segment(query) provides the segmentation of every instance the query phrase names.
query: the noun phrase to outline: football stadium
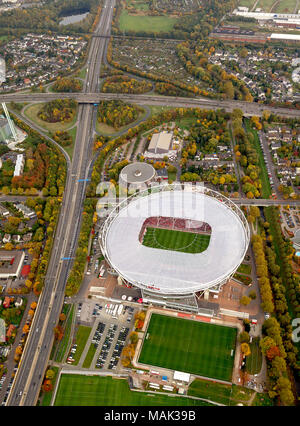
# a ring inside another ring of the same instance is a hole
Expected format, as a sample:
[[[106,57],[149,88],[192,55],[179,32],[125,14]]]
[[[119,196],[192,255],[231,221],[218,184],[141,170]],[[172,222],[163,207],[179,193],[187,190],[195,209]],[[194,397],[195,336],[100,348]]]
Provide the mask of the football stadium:
[[[183,297],[208,290],[218,291],[235,272],[243,260],[249,245],[249,229],[247,221],[240,208],[229,199],[217,192],[200,185],[174,183],[162,185],[136,193],[119,203],[110,213],[104,222],[100,232],[100,244],[102,252],[113,271],[125,282],[137,287],[148,294],[152,294],[162,298],[171,297]]]

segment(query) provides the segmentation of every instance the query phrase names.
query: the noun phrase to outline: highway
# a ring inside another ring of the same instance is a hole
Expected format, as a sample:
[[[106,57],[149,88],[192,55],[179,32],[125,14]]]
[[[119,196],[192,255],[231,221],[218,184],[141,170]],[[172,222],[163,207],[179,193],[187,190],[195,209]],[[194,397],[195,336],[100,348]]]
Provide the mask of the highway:
[[[93,121],[95,117],[94,107],[88,103],[79,105],[78,114],[78,123],[73,159],[68,171],[64,194],[50,259],[43,290],[39,298],[38,304],[15,379],[6,404],[8,406],[32,406],[36,405],[40,389],[52,347],[54,336],[53,330],[58,321],[64,299],[66,282],[72,265],[72,260],[62,260],[63,257],[74,259],[81,223],[81,216],[87,183],[87,178],[91,168],[93,135]],[[94,93],[98,90],[98,79],[102,58],[108,43],[107,39],[94,37],[91,42],[88,58],[88,71],[83,90],[90,88]],[[106,0],[96,31],[110,35],[111,22],[115,0]]]
[[[93,104],[103,100],[116,99],[135,103],[139,105],[150,105],[176,107],[215,109],[224,109],[229,112],[236,108],[241,109],[245,115],[252,115],[261,116],[265,109],[277,115],[289,117],[300,117],[300,110],[294,109],[274,107],[267,105],[250,102],[230,100],[216,100],[200,97],[193,98],[164,96],[152,94],[135,95],[137,94],[99,93],[92,90],[92,86],[88,84],[86,88],[86,93],[22,93],[4,94],[0,95],[0,102],[12,102],[10,101],[25,103],[40,102],[44,102],[59,98],[62,99],[71,98],[75,100],[80,104]],[[104,43],[108,43],[107,39],[101,38],[93,38],[91,44],[91,50],[96,42],[100,40]]]
[[[211,109],[223,108],[231,112],[235,107],[243,110],[245,115],[261,115],[265,108],[274,113],[291,117],[300,117],[300,111],[280,108],[272,108],[265,105],[235,101],[216,101],[203,98],[178,98],[152,95],[99,94],[99,78],[100,67],[108,43],[115,0],[105,0],[99,22],[95,32],[108,37],[92,37],[87,63],[87,73],[82,93],[62,94],[43,93],[39,94],[29,93],[0,95],[0,102],[42,102],[58,98],[73,98],[79,102],[77,131],[72,162],[67,161],[68,171],[64,194],[45,281],[44,288],[39,298],[38,304],[17,373],[9,396],[6,405],[11,406],[32,406],[36,405],[41,385],[48,362],[54,338],[53,330],[58,321],[64,299],[66,283],[76,251],[81,222],[81,216],[87,183],[87,178],[91,172],[93,135],[96,116],[96,109],[93,104],[102,99],[119,99],[136,103],[140,105],[161,105],[177,107],[195,107]],[[236,200],[244,204],[256,204],[257,200]],[[259,205],[270,205],[278,203],[278,200],[262,200],[267,204]],[[286,201],[289,205],[294,205],[292,201]],[[61,260],[68,257],[72,260]]]

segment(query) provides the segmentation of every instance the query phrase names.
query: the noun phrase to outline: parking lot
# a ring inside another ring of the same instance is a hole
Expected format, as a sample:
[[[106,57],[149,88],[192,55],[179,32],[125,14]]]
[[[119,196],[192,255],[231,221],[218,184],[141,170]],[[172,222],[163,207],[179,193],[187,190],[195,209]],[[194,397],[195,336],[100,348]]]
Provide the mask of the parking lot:
[[[92,343],[96,350],[90,368],[97,368],[105,370],[115,370],[121,366],[120,359],[122,351],[127,342],[135,321],[134,316],[138,309],[127,304],[123,303],[116,303],[104,301],[96,302],[93,300],[88,300],[85,302],[79,302],[77,310],[77,322],[86,325],[92,326],[92,331],[88,340],[85,348],[88,349]],[[69,356],[74,359],[73,352],[77,351],[73,344]],[[68,363],[72,363],[72,359],[68,359]]]

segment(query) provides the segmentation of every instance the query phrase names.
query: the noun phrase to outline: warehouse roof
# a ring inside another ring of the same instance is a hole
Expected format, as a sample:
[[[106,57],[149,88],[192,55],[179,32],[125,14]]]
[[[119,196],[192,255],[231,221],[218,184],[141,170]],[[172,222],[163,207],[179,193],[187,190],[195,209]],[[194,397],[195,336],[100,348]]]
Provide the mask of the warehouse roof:
[[[156,153],[158,149],[166,150],[167,152],[170,148],[173,134],[172,133],[164,132],[160,132],[162,133],[157,133],[153,134],[153,135],[148,148],[149,151],[152,150]]]

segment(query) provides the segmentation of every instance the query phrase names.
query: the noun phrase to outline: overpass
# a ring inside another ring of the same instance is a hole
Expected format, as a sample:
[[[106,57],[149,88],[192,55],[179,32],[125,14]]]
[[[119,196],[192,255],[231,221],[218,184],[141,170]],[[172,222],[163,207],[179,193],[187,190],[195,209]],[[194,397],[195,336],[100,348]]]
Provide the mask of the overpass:
[[[5,94],[0,95],[0,102],[18,102],[22,103],[45,102],[57,99],[74,99],[80,104],[85,105],[87,104],[92,105],[96,104],[103,100],[117,99],[126,102],[131,102],[140,105],[149,105],[190,108],[213,109],[223,109],[230,112],[237,108],[241,109],[246,116],[256,115],[261,116],[263,111],[267,110],[274,114],[287,117],[300,118],[300,110],[294,109],[274,107],[257,103],[251,102],[228,100],[216,100],[200,97],[195,97],[191,98],[141,94],[143,95],[112,93],[105,93],[89,92],[85,91],[85,93],[31,93],[29,92]]]

